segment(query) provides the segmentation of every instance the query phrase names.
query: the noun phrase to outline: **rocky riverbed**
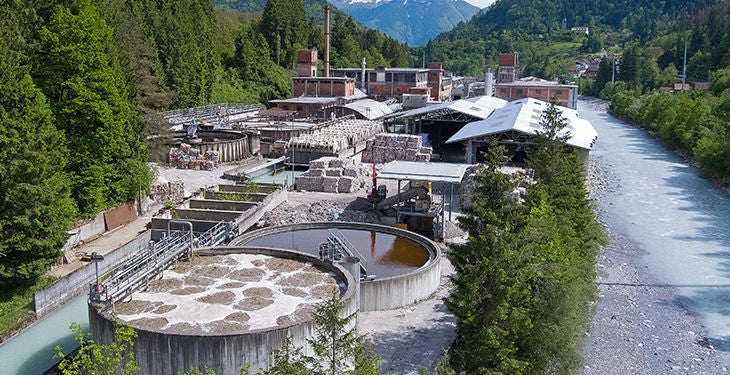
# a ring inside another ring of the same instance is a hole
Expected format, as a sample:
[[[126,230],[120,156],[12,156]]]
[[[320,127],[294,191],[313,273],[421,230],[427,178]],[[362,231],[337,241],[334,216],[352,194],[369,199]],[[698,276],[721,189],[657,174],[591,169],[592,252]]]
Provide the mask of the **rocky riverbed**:
[[[595,311],[584,347],[585,364],[582,374],[727,374],[729,369],[723,364],[722,354],[708,341],[700,318],[694,314],[674,286],[667,285],[649,272],[643,250],[619,232],[607,227],[609,244],[601,251],[596,266],[600,298],[594,305]],[[592,156],[588,170],[588,189],[600,220],[603,213],[599,202],[602,196],[613,191],[616,182],[610,165],[605,165],[601,159]],[[596,100],[582,102],[599,110],[605,110],[607,102]]]

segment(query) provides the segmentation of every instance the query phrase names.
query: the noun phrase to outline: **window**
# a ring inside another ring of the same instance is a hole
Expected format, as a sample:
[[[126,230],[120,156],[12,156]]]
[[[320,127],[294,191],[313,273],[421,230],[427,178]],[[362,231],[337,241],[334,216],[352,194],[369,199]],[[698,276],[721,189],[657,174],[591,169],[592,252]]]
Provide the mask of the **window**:
[[[517,88],[517,93],[518,95],[523,93],[523,89],[519,88],[518,90]]]
[[[535,91],[536,95],[540,95],[542,94],[542,90],[540,89],[536,89]]]
[[[564,91],[559,89],[557,90],[556,91],[556,95],[560,96],[561,94],[562,96],[562,91]]]
[[[506,88],[500,88],[500,93],[505,94],[506,92]]]

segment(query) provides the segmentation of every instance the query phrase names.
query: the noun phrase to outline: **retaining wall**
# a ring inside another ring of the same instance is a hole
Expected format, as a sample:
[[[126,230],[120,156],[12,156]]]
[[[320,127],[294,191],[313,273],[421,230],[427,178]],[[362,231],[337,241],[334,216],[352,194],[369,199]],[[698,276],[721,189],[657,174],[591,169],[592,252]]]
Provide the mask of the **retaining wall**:
[[[251,208],[256,206],[258,204],[251,202],[246,202],[223,200],[195,199],[189,201],[189,208],[194,209],[211,209],[215,210],[238,211],[245,211]]]
[[[175,208],[173,214],[176,219],[187,220],[217,221],[235,221],[243,212],[236,211],[205,209],[193,209]]]
[[[263,193],[250,193],[228,192],[205,191],[204,196],[205,199],[220,200],[227,200],[225,199],[220,199],[226,197],[226,195],[233,194],[241,197],[240,201],[253,202],[260,202],[264,200],[269,194]]]
[[[437,290],[440,284],[441,270],[441,254],[439,246],[429,239],[419,234],[398,228],[375,224],[348,222],[313,222],[279,226],[264,228],[244,234],[231,241],[231,246],[241,246],[253,239],[282,232],[311,229],[327,229],[331,228],[375,231],[403,237],[413,241],[424,247],[429,252],[429,260],[425,265],[412,272],[397,276],[372,280],[363,280],[360,284],[360,311],[388,310],[407,305],[428,297]]]
[[[277,190],[281,189],[283,186],[275,184],[270,184],[256,183],[255,187],[251,187],[245,184],[241,184],[233,185],[222,184],[218,185],[218,190],[222,192],[236,192],[245,193],[251,190],[257,193],[270,193]]]
[[[89,292],[88,287],[89,283],[95,280],[95,265],[90,263],[52,284],[46,288],[34,294],[34,306],[37,318],[39,318],[53,311],[65,303],[84,293]],[[134,254],[142,249],[146,249],[151,238],[151,231],[148,230],[121,247],[104,255],[104,260],[98,263],[99,274],[102,275],[116,265],[128,259]]]
[[[312,354],[306,340],[314,334],[314,324],[311,320],[307,322],[277,327],[227,334],[192,335],[136,329],[138,336],[135,342],[135,357],[142,374],[172,375],[184,372],[194,366],[200,368],[209,368],[219,374],[238,374],[240,369],[249,364],[254,374],[258,369],[267,370],[271,363],[273,351],[280,349],[283,339],[290,337],[294,346],[304,348],[304,353],[308,355]],[[356,312],[355,288],[351,287],[355,281],[350,273],[341,266],[324,262],[308,254],[280,249],[264,248],[211,248],[195,250],[197,255],[221,255],[235,253],[259,254],[295,260],[316,265],[336,274],[345,284],[345,290],[341,298],[346,304],[340,315],[345,316]],[[94,340],[104,343],[109,343],[113,340],[114,322],[109,317],[109,311],[100,311],[92,304],[89,308],[89,318]]]

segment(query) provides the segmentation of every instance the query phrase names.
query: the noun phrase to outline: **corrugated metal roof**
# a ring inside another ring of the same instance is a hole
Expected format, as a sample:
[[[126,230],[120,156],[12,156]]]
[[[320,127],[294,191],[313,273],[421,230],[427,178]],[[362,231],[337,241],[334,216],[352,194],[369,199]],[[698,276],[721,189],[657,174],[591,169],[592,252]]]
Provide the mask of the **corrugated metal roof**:
[[[471,164],[442,163],[428,162],[404,161],[396,160],[386,164],[376,177],[384,179],[407,180],[412,180],[453,183],[460,183],[467,169]]]
[[[359,113],[365,117],[370,120],[377,119],[389,114],[393,113],[393,111],[388,105],[383,102],[379,102],[375,100],[369,99],[363,99],[345,105],[344,107],[350,109]]]
[[[548,107],[549,103],[531,98],[526,98],[511,102],[506,106],[497,110],[489,117],[483,120],[469,123],[452,136],[446,143],[452,143],[509,131],[516,131],[528,134],[533,134],[541,128],[539,124],[542,112]],[[566,107],[556,106],[562,111],[562,116],[566,119],[567,125],[564,131],[569,132],[571,136],[567,143],[575,147],[590,149],[598,134],[588,121],[579,117],[577,111]]]
[[[399,118],[412,117],[444,109],[448,109],[466,114],[483,119],[488,117],[495,109],[504,107],[508,103],[506,100],[489,96],[481,96],[472,98],[448,102],[444,102],[437,104],[405,111],[397,117]]]

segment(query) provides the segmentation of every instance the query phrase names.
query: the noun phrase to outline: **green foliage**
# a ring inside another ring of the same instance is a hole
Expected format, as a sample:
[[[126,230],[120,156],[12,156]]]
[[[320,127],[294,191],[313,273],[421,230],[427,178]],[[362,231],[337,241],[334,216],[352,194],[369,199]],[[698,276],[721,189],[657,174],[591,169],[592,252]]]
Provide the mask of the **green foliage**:
[[[70,327],[80,347],[79,351],[71,358],[62,352],[61,348],[57,346],[55,358],[62,359],[58,367],[63,375],[79,375],[83,374],[96,375],[109,375],[113,374],[124,375],[137,375],[140,370],[136,363],[134,352],[134,341],[137,336],[136,331],[130,326],[118,324],[114,332],[114,339],[112,343],[106,344],[97,343],[90,339],[90,335],[83,332],[79,324],[73,322]]]
[[[4,286],[4,289],[0,289],[0,336],[26,326],[35,320],[36,316],[33,304],[33,297],[34,293],[49,285],[57,279],[46,277],[40,279],[32,286],[25,288],[19,289],[14,285]]]
[[[135,198],[141,189],[149,185],[152,176],[140,159],[145,153],[143,144],[136,138],[135,133],[137,123],[127,97],[126,84],[112,45],[112,30],[100,16],[92,4],[82,0],[72,9],[61,6],[55,8],[47,26],[40,31],[39,42],[42,59],[37,59],[37,65],[32,73],[39,86],[50,99],[51,107],[56,118],[56,126],[65,132],[69,159],[67,169],[72,177],[72,194],[83,216],[89,217],[106,208]]]
[[[364,343],[364,337],[358,335],[354,326],[355,313],[342,316],[346,303],[340,299],[336,291],[330,298],[317,304],[312,316],[315,324],[315,336],[307,340],[313,351],[313,356],[304,356],[300,348],[295,348],[289,338],[285,339],[280,350],[274,351],[274,363],[266,374],[275,375],[295,375],[299,374],[326,375],[377,375],[379,371],[378,361],[379,357],[368,347]]]
[[[682,92],[675,95],[668,93],[651,93],[637,96],[634,92],[619,88],[611,97],[611,106],[613,113],[644,128],[670,146],[695,159],[697,163],[710,177],[720,180],[730,175],[730,142],[728,142],[728,119],[730,96],[730,91],[724,90],[719,98],[707,93],[696,91]],[[720,82],[724,73],[720,72],[713,76]],[[721,83],[714,87],[722,87]]]
[[[245,195],[240,193],[234,192],[217,192],[216,195],[216,199],[220,200],[233,201],[246,201],[246,197],[243,196]]]
[[[524,207],[504,194],[515,187],[517,183],[498,170],[506,163],[504,146],[497,147],[495,140],[476,175],[477,184],[473,196],[473,207],[466,210],[467,216],[460,220],[460,226],[470,234],[466,244],[455,247],[448,255],[456,273],[451,277],[452,290],[445,302],[446,306],[457,317],[457,341],[450,361],[456,371],[472,374],[483,373],[521,373],[528,364],[521,356],[517,342],[529,333],[532,323],[526,303],[529,297],[529,286],[524,283],[523,271],[527,260],[519,250],[512,247],[515,238],[524,224]]]
[[[501,173],[499,168],[505,164],[504,148],[493,143],[476,175],[476,186],[473,197],[474,205],[459,223],[469,234],[469,242],[453,249],[448,255],[456,271],[451,278],[453,288],[445,303],[457,318],[457,342],[451,354],[451,365],[456,372],[473,374],[576,373],[582,364],[581,349],[583,335],[590,322],[589,302],[596,299],[594,263],[597,251],[605,242],[605,234],[594,218],[584,185],[584,170],[574,151],[566,143],[565,121],[557,107],[551,105],[541,116],[541,130],[535,137],[535,148],[528,150],[528,165],[533,172],[535,182],[526,186],[527,194],[523,202],[505,195],[516,187],[521,179]]]
[[[70,196],[70,182],[63,170],[66,163],[66,151],[63,134],[54,127],[52,114],[45,97],[35,86],[29,74],[29,68],[23,64],[25,57],[19,49],[25,41],[12,26],[16,23],[6,12],[7,8],[0,6],[0,22],[9,27],[0,31],[0,88],[3,92],[0,100],[0,211],[0,290],[7,291],[24,288],[34,284],[37,280],[60,255],[60,251],[68,236],[66,232],[75,215],[75,208]]]
[[[287,69],[294,69],[296,62],[296,52],[299,50],[307,49],[306,42],[308,25],[301,0],[268,0],[264,8],[263,13],[260,32],[264,35],[268,43],[272,48],[271,53],[271,59],[281,66]]]

